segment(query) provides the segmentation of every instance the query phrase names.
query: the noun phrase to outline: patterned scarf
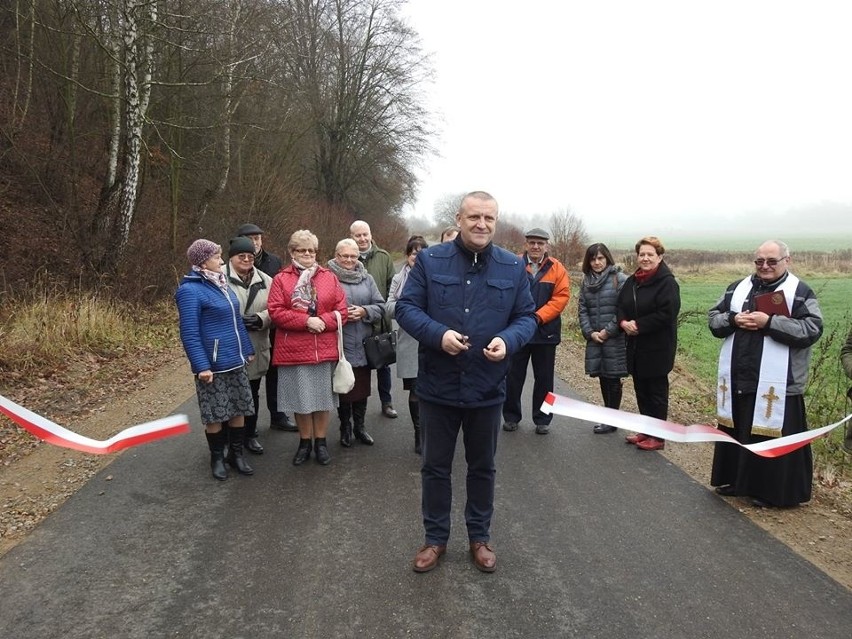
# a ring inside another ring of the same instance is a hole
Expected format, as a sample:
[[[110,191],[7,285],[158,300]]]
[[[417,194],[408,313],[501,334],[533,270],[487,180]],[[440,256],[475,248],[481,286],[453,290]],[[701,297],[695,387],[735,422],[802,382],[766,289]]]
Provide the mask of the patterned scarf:
[[[308,268],[303,267],[294,260],[293,264],[296,269],[301,271],[300,275],[291,297],[291,305],[293,309],[303,310],[310,313],[312,307],[315,314],[316,312],[316,288],[312,285],[312,280],[319,266],[317,263]]]
[[[228,285],[226,277],[224,273],[220,271],[216,272],[201,268],[201,267],[193,265],[191,268],[195,272],[199,273],[201,277],[215,285],[227,294],[228,289]]]

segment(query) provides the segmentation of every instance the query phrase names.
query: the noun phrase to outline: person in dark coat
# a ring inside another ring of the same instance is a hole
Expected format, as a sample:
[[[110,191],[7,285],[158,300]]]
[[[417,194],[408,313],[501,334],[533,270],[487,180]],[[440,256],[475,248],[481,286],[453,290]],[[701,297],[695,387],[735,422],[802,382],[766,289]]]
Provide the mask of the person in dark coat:
[[[254,268],[273,278],[283,268],[283,263],[280,257],[267,251],[263,247],[263,230],[255,224],[248,223],[240,226],[237,230],[236,235],[248,238],[252,242],[255,251]],[[270,429],[291,432],[298,432],[298,428],[288,415],[278,409],[278,368],[271,365],[264,374],[266,402],[270,415]],[[275,336],[276,330],[272,325],[269,332],[270,348],[274,351]]]
[[[708,315],[708,325],[713,335],[724,340],[720,353],[717,386],[717,412],[720,429],[745,445],[808,431],[804,395],[809,371],[811,347],[823,334],[823,320],[816,296],[811,288],[788,270],[790,256],[787,244],[771,239],[762,244],[755,253],[755,273],[730,285]],[[757,507],[775,506],[786,507],[809,501],[811,496],[813,469],[811,445],[807,445],[777,458],[763,458],[734,444],[716,443],[710,480],[718,494],[748,496]]]
[[[422,511],[426,542],[416,553],[412,567],[416,573],[432,570],[446,550],[449,537],[452,506],[452,465],[459,429],[463,432],[467,473],[465,518],[472,562],[479,571],[494,572],[497,560],[489,542],[496,476],[495,456],[510,357],[527,343],[536,329],[535,308],[523,260],[492,243],[498,216],[498,204],[490,194],[478,191],[465,196],[456,217],[461,233],[454,240],[421,250],[417,257],[395,309],[397,323],[419,343],[417,393],[420,403],[422,447]]]
[[[677,345],[677,323],[680,306],[679,286],[663,258],[666,249],[657,237],[647,236],[636,243],[637,269],[626,281],[619,294],[617,305],[617,317],[619,326],[627,335],[626,352],[628,371],[631,375],[640,414],[664,420],[668,417],[669,383],[668,375],[673,368]],[[664,448],[664,440],[637,433],[625,439],[643,450],[659,450]]]
[[[219,481],[227,479],[226,461],[241,474],[251,475],[254,471],[243,458],[244,417],[255,413],[246,365],[253,360],[255,352],[241,317],[239,299],[229,287],[223,270],[222,251],[220,245],[205,239],[198,239],[191,244],[186,253],[192,269],[183,279],[175,294],[175,299],[179,314],[180,338],[195,378],[195,386],[202,420],[211,456],[210,463],[213,477]],[[227,444],[229,452],[226,460],[224,451]]]
[[[585,356],[585,371],[587,375],[598,378],[605,407],[619,410],[622,398],[622,379],[627,376],[626,349],[625,335],[617,325],[617,302],[619,293],[628,277],[615,265],[611,252],[605,244],[596,243],[587,247],[582,264],[583,279],[578,299],[578,313],[581,332],[586,341]],[[593,429],[594,433],[601,434],[615,432],[617,427],[605,424],[596,424]]]

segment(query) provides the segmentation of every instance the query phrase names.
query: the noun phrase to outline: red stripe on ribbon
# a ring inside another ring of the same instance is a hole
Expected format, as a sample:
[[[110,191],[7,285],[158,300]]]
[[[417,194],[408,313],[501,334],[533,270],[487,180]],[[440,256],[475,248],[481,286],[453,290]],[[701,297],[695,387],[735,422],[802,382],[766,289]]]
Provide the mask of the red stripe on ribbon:
[[[768,440],[752,444],[742,444],[725,432],[708,424],[685,425],[590,404],[552,393],[548,393],[541,407],[542,412],[562,415],[588,421],[598,422],[643,433],[656,438],[682,443],[705,442],[716,442],[736,444],[759,456],[770,458],[780,457],[809,444],[816,439],[823,436],[852,418],[852,414],[833,424],[804,432]]]
[[[101,441],[89,438],[69,430],[15,403],[0,395],[0,412],[36,437],[53,445],[94,454],[107,454],[161,439],[190,432],[187,415],[175,415],[127,428],[107,440]]]

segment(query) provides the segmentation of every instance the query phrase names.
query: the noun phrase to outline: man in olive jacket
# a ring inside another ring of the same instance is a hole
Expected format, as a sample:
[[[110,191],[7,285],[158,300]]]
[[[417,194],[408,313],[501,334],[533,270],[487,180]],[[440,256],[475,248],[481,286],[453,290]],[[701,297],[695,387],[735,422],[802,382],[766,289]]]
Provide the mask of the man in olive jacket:
[[[357,243],[360,255],[359,259],[364,265],[368,273],[372,276],[383,299],[387,300],[388,293],[395,271],[392,259],[388,252],[376,245],[373,241],[369,224],[361,219],[352,223],[350,230],[351,237]],[[376,370],[378,390],[382,406],[382,413],[385,417],[397,418],[398,414],[392,404],[391,390],[392,384],[392,378],[389,365]],[[373,324],[373,335],[388,332],[392,329],[384,316]]]

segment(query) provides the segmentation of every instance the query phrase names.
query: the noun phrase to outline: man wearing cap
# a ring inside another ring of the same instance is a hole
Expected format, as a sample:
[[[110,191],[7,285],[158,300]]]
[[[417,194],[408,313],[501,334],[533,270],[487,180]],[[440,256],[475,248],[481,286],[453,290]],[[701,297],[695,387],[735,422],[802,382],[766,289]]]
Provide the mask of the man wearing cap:
[[[247,223],[240,226],[237,230],[237,236],[246,237],[253,243],[255,256],[254,267],[272,278],[280,271],[283,265],[282,260],[276,255],[269,253],[263,249],[262,242],[263,230],[255,224]],[[267,407],[271,415],[270,429],[292,432],[298,432],[297,427],[286,414],[278,411],[277,391],[278,383],[277,367],[269,366],[265,376],[265,390]],[[269,335],[271,346],[274,350],[275,328],[271,326]]]
[[[351,223],[350,230],[351,238],[357,243],[359,252],[359,259],[364,265],[368,273],[372,276],[383,299],[387,300],[388,293],[393,278],[396,273],[393,261],[388,252],[376,245],[373,241],[369,224],[361,219]],[[385,417],[397,418],[398,414],[392,404],[391,389],[392,383],[389,365],[376,370],[378,391],[382,407],[382,413]],[[389,332],[391,328],[383,314],[382,318],[373,324],[373,335]]]
[[[534,383],[532,402],[532,414],[536,434],[548,434],[552,415],[541,412],[541,406],[547,393],[553,391],[556,347],[561,340],[561,314],[569,301],[570,293],[570,283],[567,271],[559,261],[547,254],[549,233],[541,228],[533,228],[525,233],[525,251],[522,256],[530,282],[532,296],[536,306],[535,312],[537,329],[532,339],[512,357],[507,378],[507,392],[503,407],[504,431],[516,431],[522,416],[521,396],[530,359],[533,367]]]

